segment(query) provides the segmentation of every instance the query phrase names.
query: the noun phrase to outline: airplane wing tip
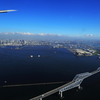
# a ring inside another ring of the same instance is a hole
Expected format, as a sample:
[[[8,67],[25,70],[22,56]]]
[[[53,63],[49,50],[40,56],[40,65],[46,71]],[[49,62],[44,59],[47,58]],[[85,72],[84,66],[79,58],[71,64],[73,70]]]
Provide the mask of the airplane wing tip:
[[[5,13],[14,11],[18,11],[16,10],[0,10],[0,13]]]

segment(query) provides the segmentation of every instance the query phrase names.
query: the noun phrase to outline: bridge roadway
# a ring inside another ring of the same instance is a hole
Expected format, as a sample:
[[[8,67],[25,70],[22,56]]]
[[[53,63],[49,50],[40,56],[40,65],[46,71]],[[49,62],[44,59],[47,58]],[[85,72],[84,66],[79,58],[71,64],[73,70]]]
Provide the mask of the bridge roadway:
[[[57,88],[43,94],[38,96],[31,99],[29,100],[39,100],[40,98],[44,98],[57,92],[64,87],[65,87],[75,82],[72,81],[68,83]]]
[[[4,87],[2,88],[13,87],[18,87],[22,86],[20,87],[24,86],[28,86],[41,85],[47,85],[48,83],[48,85],[52,84],[56,84],[65,83],[65,81],[61,81],[63,82],[53,82],[43,83],[39,83],[27,84],[22,84],[10,85],[6,85],[0,86],[0,88]]]
[[[29,99],[30,100],[42,100],[42,98],[44,98],[53,94],[57,92],[61,92],[59,91],[63,89],[63,88],[72,86],[72,88],[66,89],[68,90],[79,86],[80,87],[81,82],[79,85],[75,86],[73,86],[77,81],[77,80],[75,81],[76,80],[72,80],[72,81],[57,88],[45,93],[33,98]],[[88,72],[89,73],[78,78],[78,80],[81,80],[82,80],[90,76],[99,72],[100,72],[100,66],[97,70],[90,73]],[[62,98],[62,93],[61,96]],[[81,75],[80,73],[79,75]],[[84,73],[83,72],[83,74],[84,74]],[[80,81],[78,81],[78,82],[79,82]],[[66,91],[67,90],[65,90],[65,91]],[[62,90],[62,92],[63,92],[63,91]]]

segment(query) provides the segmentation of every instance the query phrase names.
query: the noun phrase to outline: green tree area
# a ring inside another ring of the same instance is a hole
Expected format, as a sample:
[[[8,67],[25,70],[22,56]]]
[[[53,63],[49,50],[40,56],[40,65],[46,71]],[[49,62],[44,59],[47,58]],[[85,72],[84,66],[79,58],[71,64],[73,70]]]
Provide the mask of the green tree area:
[[[93,53],[91,54],[96,55],[100,55],[100,50],[94,50],[96,51]]]

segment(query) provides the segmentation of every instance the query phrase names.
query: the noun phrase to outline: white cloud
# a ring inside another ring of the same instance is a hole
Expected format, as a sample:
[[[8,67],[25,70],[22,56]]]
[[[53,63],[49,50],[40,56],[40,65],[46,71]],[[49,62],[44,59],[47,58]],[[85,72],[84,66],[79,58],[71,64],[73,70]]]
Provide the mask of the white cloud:
[[[39,33],[38,35],[39,35],[43,36],[48,34],[43,33]]]
[[[28,32],[4,32],[0,33],[1,34],[8,35],[12,35],[10,34],[15,35],[31,35],[29,36],[34,35],[47,36],[63,36],[61,34],[49,33],[42,33],[36,34]]]
[[[10,33],[3,32],[1,33],[0,34],[5,34],[6,35]]]
[[[87,34],[84,36],[95,36],[92,34]]]
[[[1,34],[9,35],[10,34],[15,34],[15,35],[19,34],[24,35],[34,35],[34,33],[24,32],[4,32],[0,33]]]
[[[44,36],[48,35],[53,36],[61,36],[63,35],[52,33],[39,33],[38,35]]]
[[[28,33],[25,32],[20,34],[25,35],[35,35],[32,33],[26,32]]]

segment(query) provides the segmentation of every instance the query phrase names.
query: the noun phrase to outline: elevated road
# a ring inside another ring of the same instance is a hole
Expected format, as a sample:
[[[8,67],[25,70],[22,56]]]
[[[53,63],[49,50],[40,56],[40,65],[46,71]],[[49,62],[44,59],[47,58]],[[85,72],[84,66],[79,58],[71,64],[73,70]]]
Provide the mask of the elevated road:
[[[53,82],[43,83],[39,83],[27,84],[22,84],[10,85],[6,85],[0,86],[0,88],[3,87],[3,88],[12,87],[18,87],[22,86],[20,87],[24,86],[28,86],[41,85],[45,85],[54,84],[58,84],[65,83],[65,81],[61,81],[63,82]]]
[[[68,83],[57,88],[45,93],[38,96],[30,99],[31,100],[42,100],[42,98],[44,98],[53,94],[57,92],[59,92],[59,93],[62,99],[63,95],[62,94],[63,92],[71,89],[77,87],[80,89],[80,85],[84,79],[99,72],[100,72],[100,66],[96,71],[90,72],[92,73],[87,72],[79,74],[76,75],[72,81]]]
[[[38,96],[31,99],[29,100],[40,100],[38,99],[42,100],[39,98],[44,98],[57,92],[64,87],[66,87],[66,86],[71,84],[75,82],[72,81],[68,83],[55,89],[50,91]]]

